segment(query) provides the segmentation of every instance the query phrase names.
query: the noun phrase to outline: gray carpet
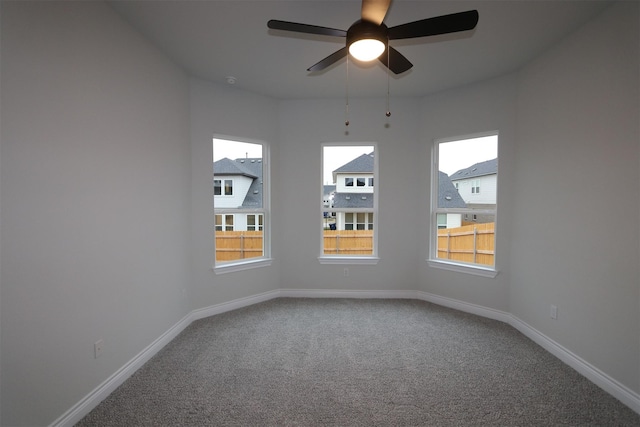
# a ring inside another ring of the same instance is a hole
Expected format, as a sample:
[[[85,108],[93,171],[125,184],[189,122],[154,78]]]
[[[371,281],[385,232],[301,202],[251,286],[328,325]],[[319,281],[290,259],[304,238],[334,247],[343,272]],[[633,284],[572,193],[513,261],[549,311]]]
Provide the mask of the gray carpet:
[[[449,426],[633,426],[640,426],[640,416],[606,393],[507,324],[414,300],[304,299],[281,298],[194,322],[81,421],[78,426]]]

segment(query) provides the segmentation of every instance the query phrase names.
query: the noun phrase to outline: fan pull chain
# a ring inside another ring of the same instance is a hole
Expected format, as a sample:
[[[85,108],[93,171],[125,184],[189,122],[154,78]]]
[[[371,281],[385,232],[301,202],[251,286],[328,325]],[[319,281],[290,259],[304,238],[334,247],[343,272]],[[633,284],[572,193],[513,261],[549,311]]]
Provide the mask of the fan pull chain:
[[[345,87],[346,95],[345,116],[345,126],[349,126],[350,122],[349,121],[349,55],[347,54],[346,75],[346,89]]]
[[[391,116],[390,107],[390,66],[391,68],[390,59],[390,55],[389,51],[390,51],[388,40],[387,41],[387,97],[386,114],[385,112],[386,117],[390,117]]]

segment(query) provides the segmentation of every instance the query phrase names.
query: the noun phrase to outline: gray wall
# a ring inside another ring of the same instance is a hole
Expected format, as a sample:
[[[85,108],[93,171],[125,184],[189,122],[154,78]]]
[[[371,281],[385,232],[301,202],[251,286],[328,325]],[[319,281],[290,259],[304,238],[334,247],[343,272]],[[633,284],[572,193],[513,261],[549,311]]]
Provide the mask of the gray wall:
[[[122,21],[106,4],[96,2],[2,2],[2,232],[2,425],[45,425],[52,422],[187,314],[190,310],[188,295],[190,279],[189,251],[190,175],[188,77]],[[93,357],[93,343],[102,337],[105,351],[99,359]]]
[[[639,19],[637,2],[625,2],[607,10],[602,15],[540,57],[521,72],[518,96],[518,124],[513,199],[514,205],[511,247],[510,312],[636,392],[640,391],[639,242],[639,98]],[[548,316],[551,303],[558,306],[558,318],[555,322]]]
[[[344,134],[344,99],[280,101],[187,77],[100,2],[2,3],[2,127],[1,132],[2,270],[2,425],[46,425],[56,419],[191,311],[280,288],[339,290],[418,290],[511,313],[637,393],[640,389],[640,271],[640,198],[638,106],[638,3],[617,4],[520,71],[502,77],[418,99],[392,97],[392,117],[386,127],[385,99],[351,99],[349,133]],[[427,266],[429,166],[430,146],[436,138],[500,130],[500,168],[498,204],[498,277],[491,279],[434,269]],[[213,255],[211,197],[211,138],[214,133],[267,141],[271,147],[274,265],[232,274],[216,275],[211,269]],[[380,165],[380,263],[375,266],[350,266],[350,277],[342,277],[342,266],[318,264],[320,232],[313,226],[319,214],[321,142],[377,142]],[[93,359],[93,342],[105,339],[105,353]],[[549,319],[549,304],[558,305],[558,320]]]
[[[196,79],[191,79],[191,148],[192,170],[192,278],[192,305],[194,309],[209,307],[224,302],[258,294],[279,288],[279,261],[281,257],[277,250],[282,235],[279,231],[278,216],[282,210],[276,183],[279,175],[279,154],[277,140],[277,101],[268,98],[239,90],[231,86],[223,86]],[[272,175],[271,189],[276,189],[272,198],[273,222],[272,235],[275,262],[271,266],[226,274],[215,274],[213,270],[214,246],[213,228],[214,224],[212,184],[213,177],[212,160],[212,141],[214,134],[266,142],[269,147]]]
[[[498,149],[499,161],[497,210],[496,251],[496,267],[500,272],[496,278],[487,278],[429,267],[425,261],[428,257],[429,241],[429,229],[426,225],[420,231],[420,290],[441,296],[460,300],[503,311],[509,311],[510,237],[510,225],[512,221],[512,210],[513,178],[516,172],[513,167],[515,144],[515,107],[517,84],[516,75],[509,75],[500,78],[426,97],[421,103],[420,118],[422,125],[420,137],[419,157],[429,160],[434,141],[441,138],[455,137],[478,133],[499,131]],[[423,190],[424,195],[420,200],[420,216],[426,220],[429,216],[429,199]],[[430,182],[431,174],[430,164],[425,162],[426,167],[419,172],[420,181],[424,183]]]
[[[418,242],[414,237],[416,230],[425,226],[424,219],[418,216],[418,199],[424,195],[425,183],[416,179],[416,171],[424,167],[428,159],[416,159],[419,100],[394,98],[391,105],[392,116],[387,127],[385,98],[350,100],[350,124],[345,135],[345,99],[286,101],[280,102],[280,163],[279,180],[276,185],[281,205],[287,208],[280,211],[280,225],[284,232],[281,241],[281,287],[299,289],[372,290],[402,290],[415,289],[417,280]],[[343,277],[343,265],[323,265],[319,264],[322,190],[321,161],[323,142],[376,142],[379,165],[379,178],[376,183],[376,197],[385,201],[379,205],[379,252],[381,260],[378,265],[349,266],[349,277]]]
[[[500,130],[497,239],[497,267],[501,272],[494,280],[431,268],[422,262],[420,274],[422,291],[500,310],[507,311],[632,390],[639,392],[640,344],[639,271],[639,174],[638,3],[626,2],[614,6],[515,74],[426,97],[422,103],[422,155],[426,156],[434,139],[496,129]],[[551,304],[558,306],[558,320],[550,319]],[[424,259],[427,254],[428,233],[422,233]],[[428,216],[428,203],[424,200],[422,218]],[[421,177],[426,182],[430,175],[426,170]]]

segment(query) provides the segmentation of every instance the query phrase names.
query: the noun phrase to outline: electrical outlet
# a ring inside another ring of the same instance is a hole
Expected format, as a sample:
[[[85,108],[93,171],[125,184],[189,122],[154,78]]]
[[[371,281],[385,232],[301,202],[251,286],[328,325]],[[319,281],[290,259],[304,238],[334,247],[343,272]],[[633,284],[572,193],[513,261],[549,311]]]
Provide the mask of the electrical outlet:
[[[94,358],[97,358],[102,354],[104,346],[104,342],[102,338],[94,343]]]
[[[343,272],[343,276],[346,277],[350,276],[349,275],[349,269],[345,267]]]
[[[553,305],[551,305],[550,308],[550,317],[553,319],[557,319],[557,306]]]

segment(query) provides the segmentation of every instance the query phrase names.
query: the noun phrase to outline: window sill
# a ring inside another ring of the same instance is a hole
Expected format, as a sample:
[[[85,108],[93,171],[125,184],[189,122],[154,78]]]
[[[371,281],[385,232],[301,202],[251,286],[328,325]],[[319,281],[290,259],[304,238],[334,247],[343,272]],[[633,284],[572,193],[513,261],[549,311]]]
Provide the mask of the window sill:
[[[213,267],[215,274],[223,274],[246,270],[263,267],[269,266],[273,263],[271,258],[261,258],[259,259],[233,263],[218,265]]]
[[[359,265],[377,265],[380,259],[377,257],[359,257],[355,256],[351,257],[341,256],[321,256],[317,258],[321,264],[328,264]]]
[[[498,275],[499,271],[492,268],[478,266],[458,263],[449,262],[440,260],[427,259],[426,260],[430,267],[469,274],[483,277],[494,278]]]

